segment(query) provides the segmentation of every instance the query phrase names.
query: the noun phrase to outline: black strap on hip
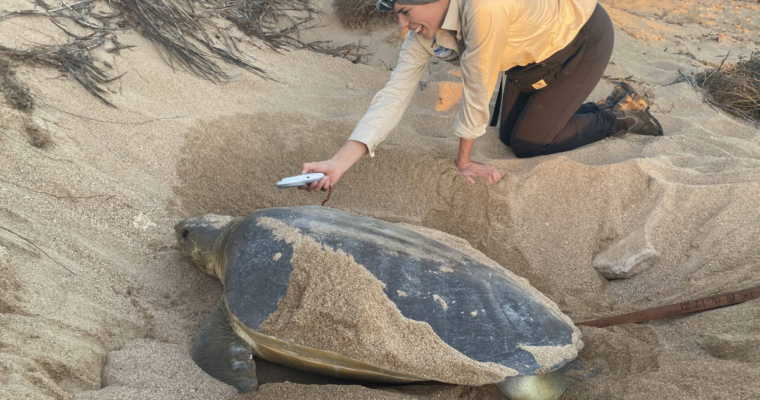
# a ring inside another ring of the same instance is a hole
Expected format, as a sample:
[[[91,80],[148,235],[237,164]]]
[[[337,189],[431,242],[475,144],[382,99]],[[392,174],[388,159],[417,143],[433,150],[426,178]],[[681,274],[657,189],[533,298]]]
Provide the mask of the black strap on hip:
[[[492,118],[489,126],[496,126],[499,120],[499,116],[501,111],[501,105],[503,94],[504,79],[506,75],[506,72],[504,72],[499,82],[499,90],[497,96],[496,102],[494,106],[494,109],[492,113]]]

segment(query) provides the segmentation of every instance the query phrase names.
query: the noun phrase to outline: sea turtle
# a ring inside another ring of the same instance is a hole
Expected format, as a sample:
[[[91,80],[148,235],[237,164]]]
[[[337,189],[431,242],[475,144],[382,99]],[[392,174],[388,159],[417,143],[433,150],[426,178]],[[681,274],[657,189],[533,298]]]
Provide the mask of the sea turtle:
[[[278,364],[328,376],[376,382],[399,383],[436,380],[458,384],[496,383],[509,399],[546,399],[558,397],[571,383],[559,370],[576,358],[582,344],[579,331],[555,305],[526,282],[489,259],[461,251],[435,239],[399,225],[323,207],[264,208],[242,219],[212,214],[181,221],[174,227],[181,248],[205,273],[219,278],[225,289],[217,309],[201,327],[192,345],[192,359],[208,374],[245,392],[258,388],[253,355]],[[345,313],[338,317],[322,316],[308,323],[300,322],[339,302]],[[352,317],[360,318],[363,312],[377,313],[377,319],[390,318],[397,322],[375,321],[372,315],[360,324],[352,325]],[[280,315],[283,309],[294,305],[307,308],[298,315]],[[458,372],[487,371],[483,379],[459,377]],[[368,348],[349,351],[352,342],[363,335]],[[390,339],[399,351],[379,350]],[[424,360],[405,360],[407,353],[424,355]],[[359,297],[347,300],[343,294],[360,290]],[[363,286],[351,287],[354,278],[364,280]],[[445,375],[429,368],[449,369]],[[304,252],[307,247],[322,254]],[[394,362],[407,366],[395,369]],[[373,360],[372,351],[381,354]],[[297,266],[310,261],[309,267]],[[297,304],[309,301],[317,304]]]

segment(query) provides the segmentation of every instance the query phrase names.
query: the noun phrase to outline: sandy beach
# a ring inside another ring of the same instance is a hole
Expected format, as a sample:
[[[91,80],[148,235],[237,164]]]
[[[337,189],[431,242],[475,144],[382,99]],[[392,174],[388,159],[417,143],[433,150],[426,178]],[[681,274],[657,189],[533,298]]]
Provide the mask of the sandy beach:
[[[36,109],[26,113],[0,101],[0,369],[0,399],[504,399],[494,385],[474,387],[421,383],[402,387],[370,387],[300,374],[261,361],[259,392],[244,395],[205,374],[190,359],[189,346],[198,328],[214,309],[223,290],[219,281],[199,271],[179,250],[173,229],[177,220],[209,213],[243,216],[262,208],[320,204],[326,195],[274,188],[277,180],[300,173],[301,163],[327,159],[344,143],[376,93],[388,79],[403,37],[394,25],[354,31],[342,28],[326,1],[320,28],[304,32],[304,39],[364,44],[372,55],[364,64],[305,50],[275,51],[238,32],[239,46],[273,78],[268,81],[237,67],[220,64],[233,79],[219,85],[167,64],[150,41],[131,29],[118,32],[118,42],[134,47],[115,53],[93,49],[95,62],[121,78],[107,85],[105,97],[118,108],[108,107],[65,73],[10,60],[15,76],[33,93]],[[474,161],[495,165],[504,178],[499,184],[466,183],[454,165],[458,142],[451,129],[461,103],[461,72],[445,62],[432,63],[399,126],[378,149],[375,158],[362,158],[337,184],[326,206],[374,218],[438,230],[460,238],[492,260],[528,281],[578,322],[759,286],[760,274],[760,129],[705,103],[703,94],[679,77],[719,65],[724,58],[733,63],[760,49],[760,3],[728,0],[645,1],[609,0],[602,3],[615,24],[615,46],[611,62],[589,101],[603,99],[615,85],[609,80],[624,79],[647,97],[666,134],[662,137],[620,134],[570,152],[519,160],[499,141],[496,127],[475,142]],[[561,399],[752,399],[760,396],[760,300],[642,324],[602,328],[582,327],[582,363],[603,373],[568,390]],[[0,21],[0,45],[19,48],[68,39],[45,18],[24,16]],[[640,271],[629,278],[608,280],[595,267],[635,260]],[[0,14],[34,8],[30,1],[6,0],[0,6]],[[42,133],[44,145],[32,143]]]

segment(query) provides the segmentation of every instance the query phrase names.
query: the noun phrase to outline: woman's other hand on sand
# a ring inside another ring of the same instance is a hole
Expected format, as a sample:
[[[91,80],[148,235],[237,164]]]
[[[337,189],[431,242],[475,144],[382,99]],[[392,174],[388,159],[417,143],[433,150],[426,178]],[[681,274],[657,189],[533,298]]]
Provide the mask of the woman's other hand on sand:
[[[469,182],[473,184],[475,183],[474,177],[479,177],[484,179],[489,183],[497,183],[501,180],[501,176],[499,172],[495,167],[488,165],[483,165],[470,162],[466,162],[461,164],[457,164],[458,169],[464,178]]]

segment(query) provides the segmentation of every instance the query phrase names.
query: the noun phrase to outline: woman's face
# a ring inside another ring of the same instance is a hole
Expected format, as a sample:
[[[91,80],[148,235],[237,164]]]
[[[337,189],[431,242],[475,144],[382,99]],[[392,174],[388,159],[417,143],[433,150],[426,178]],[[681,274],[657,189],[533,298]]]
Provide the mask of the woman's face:
[[[430,41],[440,28],[447,12],[450,0],[439,0],[431,3],[420,5],[408,5],[395,3],[393,11],[398,17],[400,27],[403,31],[407,27],[410,31],[414,31]]]

